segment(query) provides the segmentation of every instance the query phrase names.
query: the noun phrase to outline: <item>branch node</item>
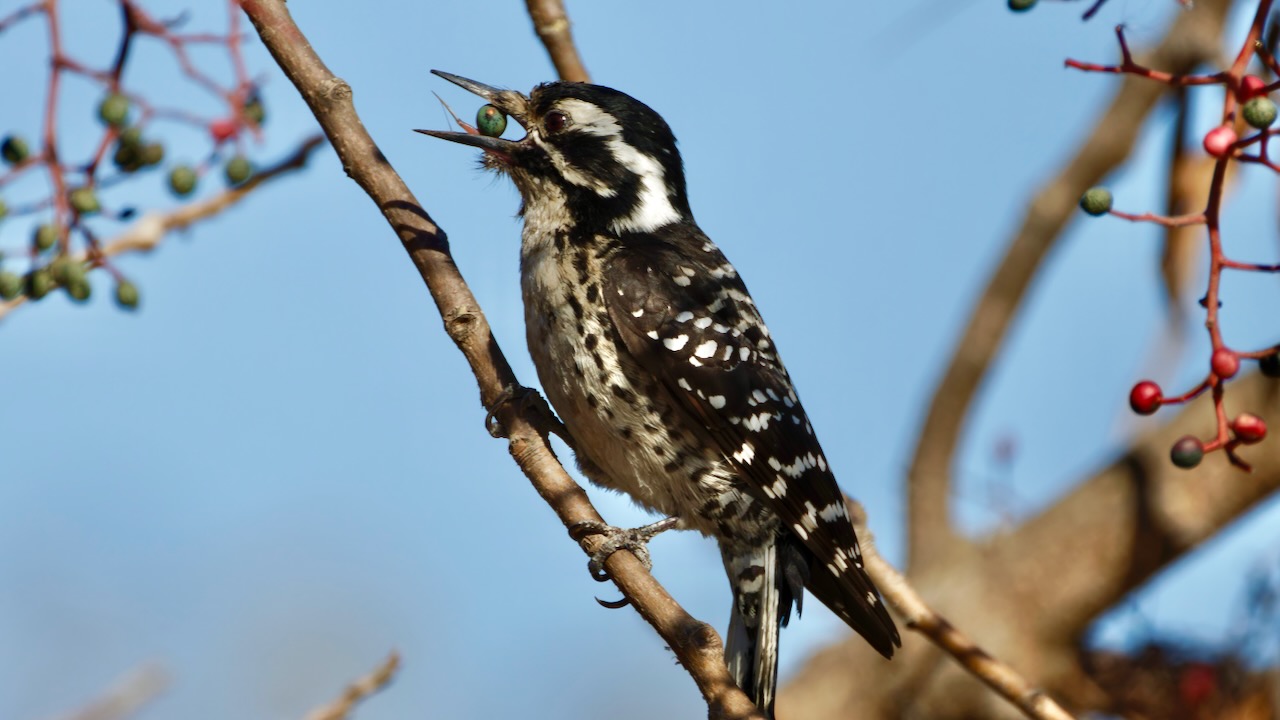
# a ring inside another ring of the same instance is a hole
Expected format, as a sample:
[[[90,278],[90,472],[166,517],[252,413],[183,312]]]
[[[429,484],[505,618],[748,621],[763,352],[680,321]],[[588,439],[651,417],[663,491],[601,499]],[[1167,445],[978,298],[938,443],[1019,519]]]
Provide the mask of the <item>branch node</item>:
[[[478,316],[478,311],[472,308],[461,307],[449,311],[445,316],[447,332],[456,343],[462,344],[469,340],[477,324]],[[514,392],[509,386],[505,392]],[[495,410],[498,403],[495,401]]]
[[[320,96],[328,101],[345,101],[351,98],[353,93],[351,87],[342,79],[335,76],[320,86]]]

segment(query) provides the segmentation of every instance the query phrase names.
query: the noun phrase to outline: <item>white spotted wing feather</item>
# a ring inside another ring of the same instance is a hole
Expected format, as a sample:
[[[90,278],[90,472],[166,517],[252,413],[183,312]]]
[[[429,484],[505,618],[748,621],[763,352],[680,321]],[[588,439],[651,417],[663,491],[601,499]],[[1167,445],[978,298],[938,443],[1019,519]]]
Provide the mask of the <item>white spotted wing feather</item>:
[[[676,398],[681,409],[705,430],[753,495],[763,501],[809,552],[810,576],[805,586],[887,657],[901,643],[875,588],[862,568],[862,559],[842,495],[788,375],[747,289],[723,254],[696,227],[675,225],[626,243],[609,259],[605,271],[605,301],[626,350]]]

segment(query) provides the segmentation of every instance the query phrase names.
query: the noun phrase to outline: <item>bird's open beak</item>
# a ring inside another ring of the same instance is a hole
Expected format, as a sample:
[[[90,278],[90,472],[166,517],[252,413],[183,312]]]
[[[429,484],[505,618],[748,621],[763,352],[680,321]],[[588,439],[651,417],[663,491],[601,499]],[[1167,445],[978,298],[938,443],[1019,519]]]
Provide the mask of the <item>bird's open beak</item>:
[[[526,116],[527,98],[518,92],[496,88],[479,82],[438,70],[431,70],[431,72],[483,98],[502,112],[523,125],[523,120]],[[455,132],[419,129],[415,132],[502,154],[507,156],[520,142],[480,134],[478,130],[454,115],[454,119],[465,132]]]

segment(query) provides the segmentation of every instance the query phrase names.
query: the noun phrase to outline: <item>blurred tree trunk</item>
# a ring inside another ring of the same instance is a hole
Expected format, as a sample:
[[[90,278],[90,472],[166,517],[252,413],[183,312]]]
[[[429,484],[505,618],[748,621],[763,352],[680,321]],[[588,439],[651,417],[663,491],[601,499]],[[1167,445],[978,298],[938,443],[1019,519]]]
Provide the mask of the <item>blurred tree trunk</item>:
[[[960,536],[950,525],[951,465],[967,412],[1036,271],[1074,212],[1080,189],[1097,183],[1126,159],[1143,125],[1171,86],[1125,75],[1111,105],[1074,158],[1028,204],[1027,216],[973,311],[969,325],[934,396],[908,480],[909,550],[907,577],[929,604],[993,655],[1008,663],[1075,712],[1109,709],[1112,699],[1086,672],[1080,641],[1093,622],[1127,595],[1280,488],[1280,446],[1266,442],[1247,451],[1256,472],[1244,473],[1218,457],[1193,471],[1178,470],[1168,460],[1169,447],[1182,435],[1198,433],[1214,411],[1204,396],[1166,425],[1140,438],[1115,462],[1080,482],[1056,504],[1008,531],[976,540]],[[920,634],[905,633],[902,654],[886,663],[854,635],[817,653],[785,687],[778,703],[781,718],[1019,718],[1022,712],[986,688]],[[1229,0],[1208,0],[1179,15],[1158,47],[1137,60],[1144,66],[1186,74],[1217,60]],[[1264,417],[1280,417],[1280,384],[1259,375],[1232,383],[1233,404]]]

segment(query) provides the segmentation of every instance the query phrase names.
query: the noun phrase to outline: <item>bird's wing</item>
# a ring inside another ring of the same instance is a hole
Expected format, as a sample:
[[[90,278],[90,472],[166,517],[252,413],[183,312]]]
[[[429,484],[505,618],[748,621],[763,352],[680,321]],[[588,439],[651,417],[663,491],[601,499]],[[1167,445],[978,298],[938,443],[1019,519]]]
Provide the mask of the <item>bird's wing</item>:
[[[811,568],[810,590],[887,657],[901,641],[874,585],[862,568],[862,558],[844,500],[794,388],[745,285],[721,252],[699,231],[686,226],[643,240],[628,241],[609,259],[605,267],[604,294],[609,313],[627,351],[640,366],[659,380],[687,414],[701,424],[753,495],[770,507],[819,562]]]

